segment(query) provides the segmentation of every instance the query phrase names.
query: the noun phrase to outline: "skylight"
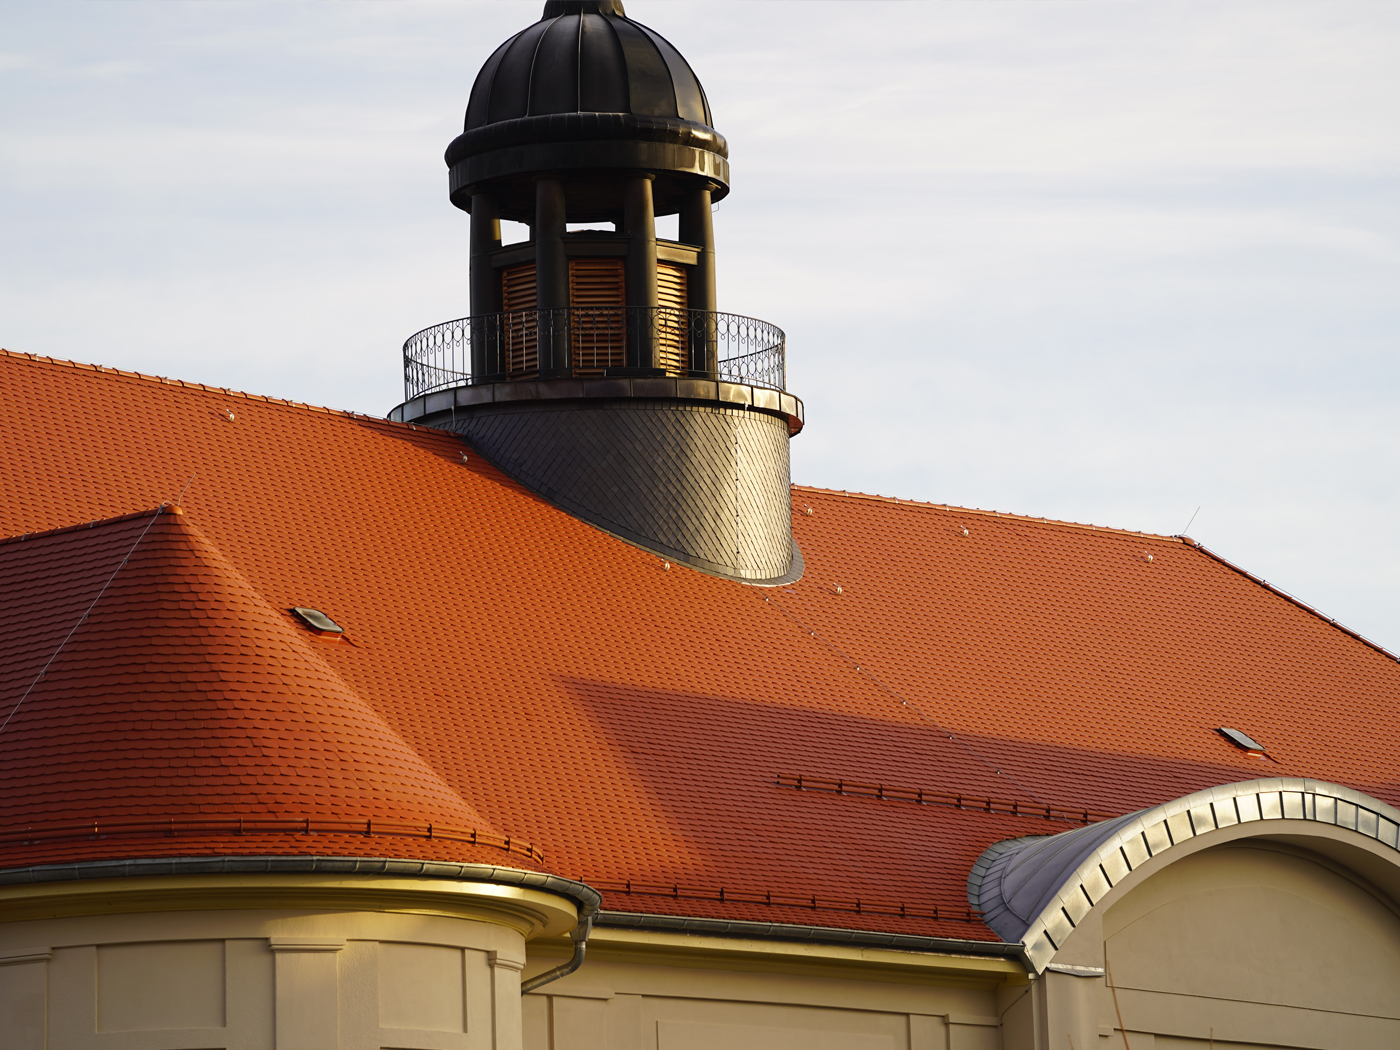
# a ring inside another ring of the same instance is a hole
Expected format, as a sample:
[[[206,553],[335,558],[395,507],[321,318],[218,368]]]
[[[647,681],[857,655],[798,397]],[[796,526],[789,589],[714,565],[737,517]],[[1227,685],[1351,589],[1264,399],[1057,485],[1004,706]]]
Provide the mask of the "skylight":
[[[1265,750],[1263,746],[1242,731],[1227,727],[1220,727],[1216,730],[1234,745],[1241,749],[1249,752],[1262,754]]]
[[[323,612],[314,608],[294,607],[291,611],[306,624],[317,631],[326,633],[343,634],[343,628],[337,624]]]

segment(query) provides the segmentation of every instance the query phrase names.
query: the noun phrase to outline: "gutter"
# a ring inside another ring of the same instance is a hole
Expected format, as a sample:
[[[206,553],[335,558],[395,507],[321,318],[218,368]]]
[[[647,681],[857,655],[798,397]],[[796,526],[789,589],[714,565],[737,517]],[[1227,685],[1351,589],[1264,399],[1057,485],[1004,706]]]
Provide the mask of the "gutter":
[[[0,870],[0,886],[44,884],[96,879],[170,875],[269,873],[305,873],[399,875],[521,886],[558,894],[576,903],[580,919],[571,934],[575,951],[566,963],[521,983],[522,996],[576,971],[585,960],[588,940],[594,926],[657,930],[793,943],[808,942],[937,954],[1013,958],[1035,974],[1024,944],[878,932],[806,925],[726,920],[601,910],[602,894],[581,882],[546,873],[480,864],[371,858],[262,855],[153,858],[52,864]]]
[[[599,926],[658,930],[788,942],[807,942],[930,953],[1013,958],[1022,964],[1030,974],[1034,972],[1024,944],[900,934],[805,925],[726,920],[600,910],[593,921]]]
[[[579,921],[571,933],[574,949],[572,957],[565,963],[521,983],[521,995],[523,996],[547,984],[569,975],[578,969],[584,963],[587,947],[587,942],[596,918],[600,915],[598,901],[584,903],[579,914]]]
[[[586,884],[551,874],[482,864],[368,858],[296,856],[214,856],[210,857],[182,857],[66,863],[0,870],[0,886],[45,884],[108,878],[209,874],[298,873],[396,875],[519,886],[553,893],[571,900],[578,908],[579,920],[571,934],[576,949],[569,962],[522,983],[521,995],[574,972],[584,962],[587,940],[601,905],[601,895]]]

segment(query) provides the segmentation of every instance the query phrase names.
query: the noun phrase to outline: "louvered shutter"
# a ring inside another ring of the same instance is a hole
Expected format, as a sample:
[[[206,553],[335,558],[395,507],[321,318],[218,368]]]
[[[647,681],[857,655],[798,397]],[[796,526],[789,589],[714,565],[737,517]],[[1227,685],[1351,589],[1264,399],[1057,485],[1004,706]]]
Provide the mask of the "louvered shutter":
[[[658,280],[657,365],[671,375],[685,375],[690,369],[688,347],[687,272],[683,267],[660,262],[657,269]]]
[[[538,371],[538,330],[536,308],[536,268],[534,263],[527,263],[505,268],[502,272],[503,333],[506,355],[506,371],[511,378],[522,378]]]
[[[571,358],[575,375],[601,375],[604,368],[623,366],[626,362],[624,313],[625,297],[625,274],[623,261],[618,258],[578,258],[570,260]]]

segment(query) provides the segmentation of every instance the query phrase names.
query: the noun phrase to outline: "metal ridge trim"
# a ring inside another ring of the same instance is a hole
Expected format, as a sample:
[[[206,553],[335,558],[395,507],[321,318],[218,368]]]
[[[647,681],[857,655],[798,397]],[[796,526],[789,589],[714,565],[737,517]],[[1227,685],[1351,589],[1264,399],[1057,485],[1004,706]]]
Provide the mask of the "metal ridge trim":
[[[740,938],[798,942],[802,941],[899,950],[1016,958],[1029,966],[1022,944],[997,941],[986,941],[791,924],[728,920],[602,910],[595,920],[595,926],[632,928],[699,933]]]
[[[1331,626],[1392,660],[1400,662],[1400,655],[1396,654],[1325,614],[1286,591],[1251,573],[1198,542],[1190,541],[1190,545],[1206,556],[1294,605]]]
[[[211,874],[295,874],[388,875],[500,884],[544,891],[565,897],[579,906],[581,915],[599,909],[602,894],[584,883],[552,874],[492,865],[437,861],[418,861],[382,858],[295,856],[213,856],[111,860],[34,866],[23,868],[0,869],[0,886],[27,885],[115,878]]]
[[[95,519],[85,522],[38,531],[0,537],[0,546],[47,538],[58,535],[137,520],[144,520],[158,514],[165,513],[170,505],[168,501],[157,506],[111,517]]]

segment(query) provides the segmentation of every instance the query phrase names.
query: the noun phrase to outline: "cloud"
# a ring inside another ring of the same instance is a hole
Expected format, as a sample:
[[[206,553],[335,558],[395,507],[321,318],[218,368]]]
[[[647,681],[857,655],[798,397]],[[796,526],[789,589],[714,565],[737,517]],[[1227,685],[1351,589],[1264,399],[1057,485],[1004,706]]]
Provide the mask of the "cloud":
[[[788,330],[791,386],[807,402],[809,427],[792,445],[797,480],[1172,533],[1203,503],[1197,538],[1392,647],[1400,647],[1400,555],[1390,554],[1400,503],[1387,480],[1400,474],[1400,305],[1400,7],[1389,3],[1276,0],[996,4],[631,2],[627,11],[674,41],[699,73],[733,157],[733,194],[716,210],[721,308],[762,317]],[[377,413],[399,400],[399,344],[416,329],[466,312],[466,218],[447,203],[442,150],[457,131],[476,70],[496,45],[538,15],[537,3],[0,5],[0,213],[8,248],[0,262],[0,344]]]

